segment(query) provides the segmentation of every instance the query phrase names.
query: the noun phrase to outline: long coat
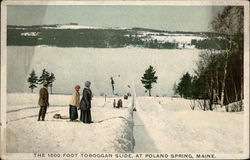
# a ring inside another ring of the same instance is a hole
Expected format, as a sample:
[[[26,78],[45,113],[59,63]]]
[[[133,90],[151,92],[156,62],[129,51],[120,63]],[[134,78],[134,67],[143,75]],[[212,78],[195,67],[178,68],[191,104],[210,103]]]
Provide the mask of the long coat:
[[[79,107],[81,108],[81,112],[80,121],[81,121],[85,123],[90,123],[92,122],[91,117],[91,109],[90,111],[91,107],[92,93],[92,91],[88,88],[84,88],[83,93],[83,95],[82,100],[85,102],[81,104],[86,105],[84,106]],[[82,108],[87,108],[87,110],[83,110]]]
[[[84,104],[83,108],[87,108],[90,109],[91,107],[92,93],[92,91],[88,88],[84,88],[83,92],[82,96],[83,94],[82,99],[84,101],[83,105]],[[82,106],[81,107],[82,109]]]
[[[38,104],[41,106],[49,106],[49,97],[48,90],[44,87],[40,89],[39,95],[39,99]]]
[[[78,91],[74,91],[74,93],[73,93],[70,101],[70,105],[78,107],[80,107],[80,95]]]

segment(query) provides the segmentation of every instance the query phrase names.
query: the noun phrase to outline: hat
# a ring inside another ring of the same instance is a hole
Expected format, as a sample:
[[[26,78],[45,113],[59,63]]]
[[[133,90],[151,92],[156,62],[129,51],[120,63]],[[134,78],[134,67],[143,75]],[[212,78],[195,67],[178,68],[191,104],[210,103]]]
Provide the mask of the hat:
[[[91,83],[90,81],[86,81],[85,83],[85,87],[90,87]]]
[[[80,89],[80,85],[76,85],[75,87],[75,91],[76,90]]]
[[[45,87],[49,86],[48,85],[48,82],[44,82],[43,85]]]

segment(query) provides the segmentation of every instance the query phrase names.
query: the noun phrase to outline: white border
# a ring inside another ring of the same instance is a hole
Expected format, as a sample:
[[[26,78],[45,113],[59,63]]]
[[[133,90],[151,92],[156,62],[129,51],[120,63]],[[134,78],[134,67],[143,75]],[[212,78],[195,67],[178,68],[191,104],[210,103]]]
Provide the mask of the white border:
[[[0,150],[0,155],[3,159],[6,157],[2,156],[6,153],[6,114],[7,101],[6,97],[7,85],[6,81],[7,77],[7,58],[6,35],[6,18],[4,17],[7,17],[7,8],[4,4],[2,5],[1,6],[1,108],[0,106],[1,112],[0,110],[1,116],[1,134],[0,145],[1,143]]]
[[[179,5],[184,6],[188,6],[192,5],[199,6],[203,5],[207,6],[216,5],[222,6],[229,5],[239,6],[240,5],[245,5],[250,4],[246,1],[240,0],[193,0],[177,0],[149,1],[142,1],[140,0],[136,1],[128,0],[130,1],[123,0],[125,1],[119,0],[113,1],[107,0],[99,1],[101,0],[93,1],[88,1],[82,0],[84,1],[76,0],[60,0],[56,1],[50,0],[34,0],[36,1],[28,0],[24,0],[16,1],[13,0],[9,1],[4,1],[3,4],[8,5],[154,5],[152,6],[162,5],[177,6]]]
[[[244,144],[245,148],[244,152],[250,159],[249,154],[249,133],[249,116],[250,112],[249,107],[249,59],[249,51],[250,53],[249,42],[249,21],[249,4],[247,5],[245,5],[244,12],[244,51],[244,132]]]
[[[237,6],[241,5],[244,6],[244,96],[245,98],[244,103],[245,107],[244,116],[244,154],[236,154],[232,155],[228,154],[216,154],[216,159],[244,159],[249,158],[249,2],[245,1],[230,0],[218,1],[211,0],[209,1],[206,0],[202,1],[155,1],[45,1],[39,0],[37,1],[6,1],[2,2],[1,7],[1,109],[1,138],[1,158],[6,159],[34,159],[33,153],[6,153],[6,117],[6,86],[7,71],[6,73],[7,59],[6,34],[7,5],[144,5],[161,6],[163,5],[172,6],[223,6],[230,5]],[[36,159],[41,159],[40,157]]]

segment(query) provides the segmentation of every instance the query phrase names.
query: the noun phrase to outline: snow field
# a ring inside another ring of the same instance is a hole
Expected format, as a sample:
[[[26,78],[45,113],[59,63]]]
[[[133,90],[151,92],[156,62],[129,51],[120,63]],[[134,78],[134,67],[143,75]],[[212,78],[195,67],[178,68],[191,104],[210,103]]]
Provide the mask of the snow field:
[[[119,109],[114,109],[112,103],[115,98],[117,102],[121,97],[110,97],[106,99],[106,103],[104,97],[93,97],[92,118],[95,123],[89,124],[84,124],[81,122],[71,122],[67,119],[53,119],[53,114],[58,113],[68,117],[68,102],[71,95],[50,95],[50,107],[48,108],[45,122],[37,121],[37,116],[39,109],[37,105],[38,96],[35,94],[7,94],[7,151],[12,153],[15,152],[32,153],[30,152],[51,153],[127,153],[131,152],[140,153],[206,153],[229,154],[238,154],[243,153],[243,134],[244,116],[243,112],[224,112],[223,110],[207,111],[203,111],[197,108],[193,111],[189,106],[191,101],[180,98],[156,97],[137,97],[135,103],[137,111],[132,113],[132,97],[127,100],[123,100],[123,108]]]
[[[91,124],[85,124],[81,122],[70,122],[69,119],[53,119],[53,114],[58,113],[64,116],[68,116],[69,110],[68,103],[70,99],[70,95],[50,95],[50,106],[47,110],[45,121],[37,121],[37,117],[39,109],[37,104],[38,100],[38,95],[34,94],[8,94],[7,97],[7,151],[13,153],[17,152],[22,153],[33,153],[37,152],[42,153],[94,153],[118,153],[133,152],[134,143],[133,134],[133,123],[131,105],[131,99],[127,100],[123,100],[123,108],[119,109],[114,109],[112,103],[114,98],[117,100],[122,97],[107,98],[106,103],[104,97],[94,97],[92,103],[92,120],[95,122]]]
[[[150,145],[154,145],[158,152],[171,153],[219,153],[224,154],[228,153],[233,154],[238,154],[243,152],[243,137],[244,113],[240,113],[208,111],[196,110],[192,111],[189,105],[190,101],[184,99],[178,98],[154,97],[150,98],[146,97],[137,97],[137,115],[141,120],[149,136],[155,144],[147,144]]]

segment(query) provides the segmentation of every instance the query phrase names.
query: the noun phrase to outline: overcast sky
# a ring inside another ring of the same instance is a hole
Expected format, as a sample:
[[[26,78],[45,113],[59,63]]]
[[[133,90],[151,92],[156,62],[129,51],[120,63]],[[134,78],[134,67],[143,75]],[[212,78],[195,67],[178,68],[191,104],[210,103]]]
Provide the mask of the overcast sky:
[[[154,29],[158,29],[174,31],[208,31],[209,27],[209,24],[215,15],[223,10],[223,6],[123,6],[119,5],[113,6],[87,6],[89,5],[67,6],[58,5],[50,6],[21,6],[7,5],[7,25],[28,25],[51,24],[60,24],[72,22],[79,23],[79,25],[89,26],[106,27],[115,27],[124,28],[141,27]]]

